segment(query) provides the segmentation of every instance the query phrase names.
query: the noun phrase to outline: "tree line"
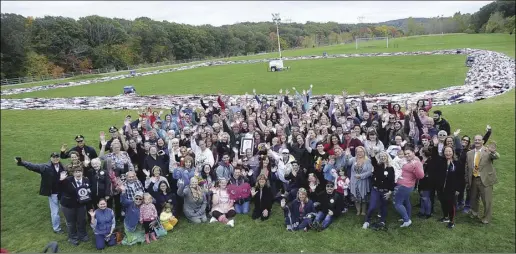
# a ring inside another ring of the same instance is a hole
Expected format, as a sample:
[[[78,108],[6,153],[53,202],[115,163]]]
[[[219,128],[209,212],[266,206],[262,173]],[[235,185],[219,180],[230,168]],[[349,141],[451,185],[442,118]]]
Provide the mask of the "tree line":
[[[93,16],[82,17],[77,20],[65,17],[46,16],[42,18],[25,17],[17,14],[1,13],[1,79],[25,76],[43,76],[50,75],[59,76],[65,72],[86,71],[99,68],[122,69],[132,65],[193,58],[226,57],[277,50],[277,40],[276,27],[273,22],[241,23],[216,27],[209,25],[196,26],[163,21],[157,21],[144,17],[131,20]],[[319,23],[313,22],[301,23],[282,23],[279,28],[281,49],[302,48],[353,42],[356,37],[396,37],[421,34],[467,32],[472,33],[514,31],[514,2],[496,1],[485,6],[473,14],[456,13],[453,17],[425,19],[408,18],[398,22],[385,22],[377,24],[340,24],[335,22]]]

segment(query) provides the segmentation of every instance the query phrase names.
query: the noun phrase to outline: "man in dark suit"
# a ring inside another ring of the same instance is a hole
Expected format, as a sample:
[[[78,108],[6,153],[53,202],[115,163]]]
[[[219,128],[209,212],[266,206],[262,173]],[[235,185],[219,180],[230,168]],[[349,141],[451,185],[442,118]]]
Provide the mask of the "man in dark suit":
[[[76,246],[79,244],[79,240],[83,242],[88,242],[89,240],[86,230],[86,207],[89,202],[91,202],[91,193],[89,179],[84,177],[82,167],[78,166],[71,169],[73,176],[67,176],[66,172],[61,172],[60,177],[59,188],[61,196],[61,205],[62,211],[65,217],[68,231],[68,241],[72,244]]]
[[[40,164],[34,164],[26,161],[22,161],[21,157],[17,157],[16,160],[18,166],[23,166],[29,170],[40,174],[41,178],[40,189],[39,194],[43,196],[47,196],[49,201],[51,216],[52,225],[54,232],[60,234],[64,233],[60,226],[59,205],[59,200],[58,195],[59,191],[58,187],[59,179],[61,172],[66,172],[66,170],[62,164],[61,165],[59,154],[54,152],[50,155],[50,160],[48,163]]]
[[[487,148],[483,146],[484,142],[482,135],[476,135],[474,138],[474,143],[475,147],[467,153],[467,156],[465,168],[466,173],[465,175],[466,189],[470,189],[471,209],[471,214],[473,218],[480,217],[478,213],[479,208],[478,197],[479,195],[484,207],[484,215],[481,219],[482,223],[486,224],[490,223],[492,215],[492,201],[493,187],[497,182],[496,170],[493,166],[493,161],[499,159],[500,155],[496,150],[496,144],[494,143],[490,144]]]
[[[70,152],[75,151],[79,154],[79,158],[81,162],[84,162],[85,157],[84,154],[89,157],[90,160],[93,159],[97,158],[98,156],[94,148],[90,146],[85,145],[84,136],[82,135],[77,135],[75,138],[76,143],[77,141],[77,146],[76,146],[72,148],[68,151],[66,151],[66,144],[63,144],[61,151],[60,157],[61,159],[65,159],[70,158]]]

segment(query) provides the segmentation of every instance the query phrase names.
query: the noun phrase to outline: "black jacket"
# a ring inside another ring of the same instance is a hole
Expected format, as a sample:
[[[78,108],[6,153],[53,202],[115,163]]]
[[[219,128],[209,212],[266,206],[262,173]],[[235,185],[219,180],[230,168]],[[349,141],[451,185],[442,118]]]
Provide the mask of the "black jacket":
[[[440,121],[434,123],[435,128],[439,131],[443,130],[447,132],[448,135],[451,135],[451,131],[450,124],[443,118],[441,118]]]
[[[418,181],[418,191],[433,191],[436,185],[435,182],[435,170],[436,170],[434,161],[431,156],[423,163],[424,177]]]
[[[82,150],[84,149],[87,156],[91,159],[97,158],[98,156],[94,148],[90,146],[86,146],[86,144],[83,148],[77,147],[79,146],[72,147],[69,151],[60,153],[60,157],[61,159],[65,159],[70,158],[70,152],[74,151],[78,153],[80,161],[84,162],[84,155],[82,154]]]
[[[73,176],[70,176],[59,182],[59,188],[61,196],[60,200],[61,206],[68,208],[77,208],[87,205],[85,204],[80,204],[78,200],[77,189],[80,186],[76,186],[75,180]],[[88,177],[83,177],[81,181],[82,181],[82,186],[89,188],[91,187]]]
[[[289,181],[288,183],[288,187],[289,189],[302,188],[307,188],[308,186],[307,177],[303,170],[302,171],[300,168],[295,177],[291,171],[289,174],[285,175],[285,179]]]
[[[147,155],[145,159],[143,168],[139,169],[140,171],[144,169],[145,169],[151,172],[152,175],[152,168],[155,166],[159,166],[161,170],[160,176],[164,176],[168,175],[169,171],[169,162],[170,158],[169,155],[163,154],[165,155],[156,155],[156,159],[154,159],[150,154],[148,155]]]
[[[99,198],[103,198],[106,196],[112,196],[111,187],[111,181],[107,171],[105,169],[101,169],[97,171],[91,167],[86,168],[86,174],[87,178],[91,181],[91,187],[92,195],[97,197]]]
[[[394,170],[392,166],[386,167],[382,165],[378,164],[378,163],[375,157],[372,157],[371,160],[373,166],[372,181],[372,186],[377,188],[386,190],[393,191],[395,186],[395,175]]]
[[[459,172],[460,162],[456,160],[453,160],[451,165],[448,165],[446,158],[442,157],[437,154],[437,147],[433,147],[432,152],[432,160],[434,160],[433,168],[435,169],[435,188],[438,192],[442,192],[450,194],[454,193],[459,190],[460,185]]]
[[[267,186],[263,187],[265,188],[259,189],[261,188],[256,188],[257,193],[256,194],[252,199],[255,208],[254,209],[261,212],[264,210],[268,210],[270,212],[272,208],[273,202],[273,196],[271,188]],[[262,192],[262,196],[260,200],[260,192]]]
[[[332,217],[337,217],[341,214],[344,207],[344,204],[342,198],[337,192],[333,192],[332,194],[328,194],[326,191],[322,193],[316,198],[318,199],[313,201],[320,203],[316,206],[316,211],[320,211],[324,213],[324,214],[328,214],[328,210],[331,210],[333,213]]]
[[[58,181],[59,183],[60,175],[61,171],[66,171],[65,167],[59,161],[59,172],[56,171],[54,166],[50,160],[48,163],[42,164],[34,164],[26,161],[22,161],[21,165],[18,166],[23,166],[29,170],[33,171],[40,174],[41,176],[40,189],[39,194],[43,196],[49,196],[52,194],[59,194]]]

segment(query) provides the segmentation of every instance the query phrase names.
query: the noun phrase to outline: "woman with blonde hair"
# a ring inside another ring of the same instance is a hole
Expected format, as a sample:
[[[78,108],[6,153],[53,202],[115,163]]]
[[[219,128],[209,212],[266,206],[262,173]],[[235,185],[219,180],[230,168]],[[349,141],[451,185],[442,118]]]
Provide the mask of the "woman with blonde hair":
[[[192,177],[189,182],[189,186],[185,186],[183,179],[178,180],[178,189],[177,194],[184,199],[183,211],[186,218],[193,223],[200,223],[207,222],[206,211],[207,201],[203,191],[199,184],[197,177]]]
[[[373,167],[372,184],[371,197],[369,205],[363,226],[364,230],[369,227],[370,221],[371,216],[377,208],[379,202],[379,206],[381,213],[380,223],[375,225],[376,228],[384,228],[387,215],[387,201],[390,197],[395,186],[395,174],[394,169],[392,165],[392,161],[389,155],[385,152],[381,152],[375,157],[371,157],[371,160]]]
[[[288,231],[294,231],[301,230],[308,231],[309,226],[315,217],[315,209],[312,201],[308,197],[306,189],[300,188],[297,193],[297,198],[289,204],[287,206],[285,198],[281,200],[281,208],[284,210],[285,222]]]
[[[346,156],[348,156],[347,166],[351,166],[350,185],[350,190],[355,202],[355,206],[357,210],[357,215],[366,215],[366,208],[369,194],[370,190],[370,178],[369,178],[372,174],[373,167],[370,160],[366,155],[366,151],[363,146],[359,146],[355,148],[355,157],[348,158],[351,156],[349,150],[346,151]]]

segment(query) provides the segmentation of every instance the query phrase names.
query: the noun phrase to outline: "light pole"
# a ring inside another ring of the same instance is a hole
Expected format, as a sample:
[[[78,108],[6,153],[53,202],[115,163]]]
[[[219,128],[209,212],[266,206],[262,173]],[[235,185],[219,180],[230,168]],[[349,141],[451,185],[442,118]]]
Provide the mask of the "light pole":
[[[365,18],[364,16],[361,16],[357,17],[357,18],[359,22],[358,25],[358,31],[359,29],[358,34],[360,38],[361,36],[361,25],[359,24],[363,24],[362,23]]]
[[[440,15],[442,16],[439,16],[440,21],[441,35],[443,35],[443,21],[444,15]]]
[[[277,30],[277,40],[278,46],[279,56],[280,60],[282,58],[280,45],[279,28],[279,22],[281,21],[280,14],[278,13],[273,13],[272,15],[273,19],[272,17],[273,22],[275,22]]]

